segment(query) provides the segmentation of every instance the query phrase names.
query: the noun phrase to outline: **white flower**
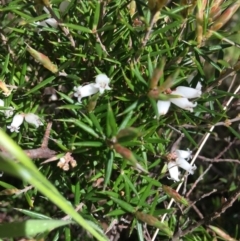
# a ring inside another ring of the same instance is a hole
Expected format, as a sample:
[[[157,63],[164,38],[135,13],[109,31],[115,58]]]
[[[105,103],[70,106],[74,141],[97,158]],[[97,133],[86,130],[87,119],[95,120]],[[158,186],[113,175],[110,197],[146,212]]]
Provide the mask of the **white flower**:
[[[22,124],[24,119],[24,115],[22,114],[16,114],[13,118],[12,122],[10,126],[7,126],[8,130],[9,128],[11,132],[19,132],[19,128],[21,124]]]
[[[37,128],[41,125],[43,125],[43,124],[41,120],[38,115],[31,113],[27,113],[29,114],[25,114],[25,121],[26,121],[31,124],[35,125],[36,129]]]
[[[187,110],[191,112],[193,111],[193,108],[197,106],[197,103],[190,102],[188,99],[200,97],[202,93],[200,89],[199,90],[200,86],[198,86],[198,89],[191,88],[189,87],[180,86],[170,93],[173,95],[177,95],[181,97],[171,98],[168,100],[158,100],[157,104],[159,115],[165,115],[168,111],[171,103],[172,103],[183,109]]]
[[[12,107],[8,107],[8,109],[4,110],[0,110],[0,112],[3,112],[6,117],[7,118],[11,117],[13,114],[14,108]],[[0,107],[4,107],[4,101],[0,99]]]
[[[179,177],[179,172],[178,167],[175,161],[169,161],[167,166],[168,168],[169,173],[170,177],[170,179],[171,179],[178,182],[179,180],[180,182]]]
[[[97,88],[99,88],[99,92],[102,94],[103,94],[105,90],[111,90],[110,86],[109,88],[110,79],[106,76],[108,75],[102,74],[98,74],[96,77],[95,82],[97,83],[94,86]]]
[[[195,171],[197,167],[194,165],[193,167],[188,161],[191,157],[191,151],[176,150],[176,156],[177,156],[176,160],[176,164],[180,167],[185,170],[190,174],[194,174],[194,169]]]
[[[50,18],[45,20],[44,20],[40,22],[36,22],[36,24],[44,27],[49,27],[50,26],[54,28],[57,28],[58,26],[58,21],[57,23],[56,19],[52,18]]]
[[[95,87],[94,84],[90,84],[82,86],[74,87],[74,92],[75,90],[74,96],[78,98],[78,102],[82,103],[81,102],[81,99],[84,97],[86,97],[94,94],[98,92],[98,88]]]
[[[185,170],[190,174],[194,174],[194,169],[195,171],[197,167],[194,165],[193,167],[188,161],[191,157],[191,151],[177,150],[174,153],[172,160],[169,161],[167,166],[169,171],[170,179],[171,179],[175,181],[180,181],[179,178],[179,167]]]

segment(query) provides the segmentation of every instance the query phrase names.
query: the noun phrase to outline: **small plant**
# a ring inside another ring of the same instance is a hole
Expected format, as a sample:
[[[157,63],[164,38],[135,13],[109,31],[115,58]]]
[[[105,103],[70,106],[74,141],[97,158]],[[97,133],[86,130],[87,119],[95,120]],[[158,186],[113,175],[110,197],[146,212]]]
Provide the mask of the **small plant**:
[[[237,201],[240,195],[239,182],[239,116],[238,111],[240,86],[237,81],[239,66],[239,21],[237,13],[240,1],[211,0],[174,1],[156,0],[100,0],[86,1],[72,0],[2,1],[0,7],[0,35],[2,42],[0,49],[0,154],[1,186],[0,225],[0,238],[30,238],[36,240],[131,240],[211,240],[215,239],[238,240],[239,217]]]

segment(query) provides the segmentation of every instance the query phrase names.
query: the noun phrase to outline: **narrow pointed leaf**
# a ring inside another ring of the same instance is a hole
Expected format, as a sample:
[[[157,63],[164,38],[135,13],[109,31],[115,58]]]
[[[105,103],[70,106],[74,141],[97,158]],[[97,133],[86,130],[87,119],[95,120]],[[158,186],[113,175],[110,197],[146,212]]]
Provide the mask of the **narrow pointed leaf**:
[[[147,173],[148,173],[139,163],[137,159],[132,152],[132,151],[125,147],[124,147],[121,145],[117,143],[113,146],[115,150],[115,151],[120,154],[123,158],[127,159],[133,167],[140,171]]]
[[[125,128],[121,130],[120,130],[116,137],[117,137],[117,141],[120,142],[125,142],[130,141],[139,136],[139,130],[135,129],[137,128],[127,127],[129,128]]]
[[[110,198],[122,208],[127,211],[131,213],[134,213],[136,211],[135,208],[128,203],[124,201],[114,197],[110,196]]]
[[[237,240],[231,237],[225,232],[219,228],[211,225],[207,226],[211,229],[224,240],[227,241],[237,241]]]
[[[152,76],[150,80],[150,89],[152,89],[158,86],[158,83],[160,79],[163,75],[165,63],[165,59],[163,58],[161,62],[159,67],[155,69]]]
[[[27,49],[29,53],[33,56],[33,58],[39,62],[47,69],[53,73],[57,73],[58,72],[58,68],[55,64],[54,65],[51,61],[47,56],[39,52],[28,45],[27,44]]]
[[[168,236],[171,237],[173,234],[169,227],[164,223],[160,221],[155,217],[151,215],[143,213],[144,212],[138,212],[138,210],[135,214],[136,218],[141,221],[146,223],[151,226],[153,226],[157,228],[163,232]]]
[[[164,90],[168,90],[167,89],[172,87],[174,83],[176,78],[177,78],[179,74],[179,70],[175,71],[172,75],[170,75],[167,79],[163,84],[159,86],[158,90],[161,92],[166,91]]]

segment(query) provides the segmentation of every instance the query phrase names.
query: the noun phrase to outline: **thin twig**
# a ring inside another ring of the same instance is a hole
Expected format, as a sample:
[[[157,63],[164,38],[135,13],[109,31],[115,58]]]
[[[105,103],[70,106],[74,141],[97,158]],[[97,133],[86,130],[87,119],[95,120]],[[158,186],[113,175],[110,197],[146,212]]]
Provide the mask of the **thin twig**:
[[[31,185],[26,187],[25,188],[20,190],[16,192],[16,195],[21,195],[19,194],[25,193],[35,187]]]
[[[203,180],[203,176],[209,171],[212,166],[212,164],[210,164],[206,170],[202,173],[194,183],[191,188],[186,195],[187,199],[191,193],[200,181]]]
[[[232,119],[228,119],[224,122],[219,122],[214,125],[216,126],[220,126],[225,125],[223,126],[228,126],[232,124],[234,122],[240,121],[240,116],[236,116],[238,117]]]
[[[191,207],[201,200],[207,197],[216,192],[217,192],[217,189],[213,189],[213,190],[203,195],[197,200],[196,200],[190,204],[191,205],[187,207],[183,212],[183,214],[186,214]]]
[[[43,138],[41,147],[44,148],[46,148],[48,145],[49,138],[52,125],[52,122],[49,122],[47,125],[46,132],[45,130],[44,138]]]
[[[231,207],[236,200],[237,200],[240,195],[240,188],[238,188],[233,195],[232,194],[228,201],[225,202],[221,208],[202,219],[196,223],[189,226],[189,227],[182,231],[183,230],[180,230],[173,236],[171,240],[174,241],[176,241],[180,239],[178,238],[184,236],[191,232],[198,227],[204,224],[208,224],[218,217],[220,217],[227,209]]]
[[[215,159],[219,159],[221,157],[226,153],[224,152],[227,152],[230,148],[236,141],[236,137],[231,143],[230,141],[227,147],[223,149],[223,151],[218,154]]]
[[[204,217],[202,213],[200,211],[196,206],[197,205],[194,205],[192,206],[194,210],[198,215],[200,218],[201,219],[205,218]]]
[[[219,162],[227,162],[240,164],[240,161],[236,159],[215,159],[214,157],[214,159],[203,157],[205,156],[198,156],[198,158],[206,162],[216,163]]]

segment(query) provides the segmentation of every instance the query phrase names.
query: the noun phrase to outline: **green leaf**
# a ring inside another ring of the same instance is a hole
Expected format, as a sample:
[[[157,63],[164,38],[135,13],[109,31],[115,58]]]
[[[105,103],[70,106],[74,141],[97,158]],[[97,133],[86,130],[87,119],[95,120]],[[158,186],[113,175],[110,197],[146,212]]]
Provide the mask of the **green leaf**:
[[[117,126],[114,114],[111,106],[109,102],[108,104],[107,117],[107,135],[108,137],[115,136],[117,132]]]
[[[128,203],[124,201],[119,199],[112,196],[109,197],[122,208],[127,211],[131,213],[134,213],[135,212],[135,208]]]
[[[83,26],[73,24],[69,23],[61,23],[62,26],[67,27],[70,29],[76,30],[86,33],[92,33],[92,30]]]
[[[92,27],[93,32],[96,31],[98,25],[100,14],[100,3],[99,1],[95,1],[94,17],[93,22],[93,29]]]
[[[149,225],[153,226],[157,228],[170,237],[174,234],[173,233],[168,226],[164,223],[158,220],[158,219],[151,215],[141,212],[136,212],[135,214],[137,219],[148,224]]]
[[[117,141],[120,143],[123,142],[127,142],[132,140],[140,135],[139,129],[138,131],[136,128],[129,127],[127,128],[121,129],[118,133],[116,137],[117,137]]]
[[[0,128],[0,145],[6,152],[10,154],[10,155],[15,161],[10,160],[4,156],[4,157],[0,155],[0,170],[20,178],[25,181],[32,185],[59,207],[67,214],[71,217],[80,225],[87,230],[95,237],[100,241],[106,241],[107,239],[101,235],[84,220],[81,215],[78,214],[74,209],[67,201],[58,191],[48,180],[36,167],[26,154],[22,151],[20,147],[15,144],[4,132]]]
[[[97,133],[90,127],[84,123],[76,119],[57,119],[57,121],[72,123],[73,123],[77,126],[79,127],[93,136],[97,138],[99,137]]]
[[[113,168],[114,156],[114,152],[111,150],[108,154],[109,158],[108,156],[107,161],[105,168],[105,172],[104,185],[104,191],[107,186],[110,180]]]
[[[44,80],[34,87],[29,91],[25,94],[23,95],[26,96],[33,93],[49,84],[56,78],[56,76],[52,76]]]
[[[86,141],[82,142],[76,142],[71,144],[72,146],[85,147],[99,147],[103,145],[103,144],[102,142],[92,141]]]
[[[23,209],[15,208],[14,209],[32,218],[37,219],[51,220],[51,218],[45,215],[32,211]]]
[[[7,223],[0,224],[0,238],[12,238],[24,236],[25,237],[32,237],[40,233],[47,232],[49,232],[56,228],[73,223],[72,221],[56,220],[28,220],[26,221]]]

